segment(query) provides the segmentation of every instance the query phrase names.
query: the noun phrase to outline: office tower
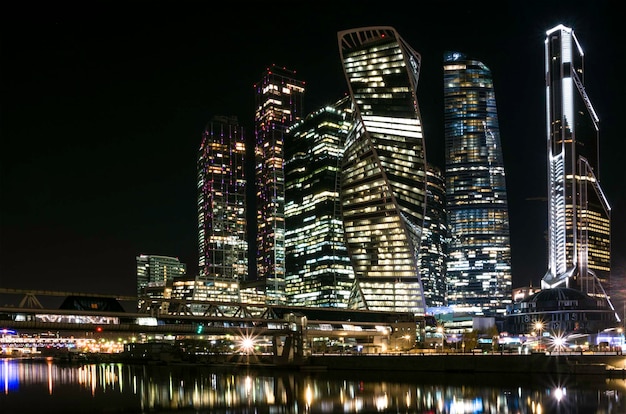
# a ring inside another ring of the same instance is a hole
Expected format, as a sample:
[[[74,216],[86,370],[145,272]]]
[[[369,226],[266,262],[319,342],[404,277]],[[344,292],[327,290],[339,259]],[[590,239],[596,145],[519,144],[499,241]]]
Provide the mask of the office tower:
[[[287,303],[292,306],[333,307],[346,308],[354,279],[354,275],[345,245],[339,193],[339,180],[345,139],[351,126],[351,107],[349,97],[345,97],[333,105],[326,106],[308,115],[289,129],[285,139],[285,201],[286,291]]]
[[[445,52],[444,57],[444,114],[446,190],[448,221],[450,233],[447,268],[448,304],[455,312],[491,316],[505,313],[507,305],[512,302],[511,258],[507,194],[494,87],[490,69],[481,62],[457,52]]]
[[[149,298],[161,298],[168,297],[173,283],[175,279],[182,277],[186,274],[186,265],[180,262],[178,258],[174,257],[155,255],[142,255],[136,257],[137,271],[137,285],[138,307],[145,310],[145,304],[150,302]]]
[[[240,283],[236,280],[216,279],[204,279],[200,276],[194,277],[185,277],[179,278],[173,282],[170,297],[171,299],[168,304],[168,310],[173,313],[189,313],[200,316],[208,314],[216,309],[215,302],[220,302],[219,307],[222,311],[230,306],[229,304],[237,304],[241,303]]]
[[[419,268],[424,292],[426,308],[437,308],[447,306],[446,291],[446,263],[448,230],[445,203],[445,179],[439,168],[427,164],[427,198],[420,252]]]
[[[215,116],[208,124],[203,133],[197,163],[197,191],[199,262],[200,280],[209,281],[213,284],[229,286],[234,282],[246,280],[248,271],[246,223],[245,138],[244,130],[239,125],[236,117]]]
[[[419,255],[426,200],[426,163],[421,117],[418,106],[416,92],[421,60],[421,56],[404,41],[393,27],[379,26],[352,29],[338,32],[340,55],[351,98],[355,107],[355,125],[347,138],[342,166],[341,197],[345,236],[355,275],[355,283],[349,306],[356,309],[405,312],[421,315],[425,313],[425,302],[419,272]]]
[[[545,56],[548,176],[548,270],[542,280],[542,289],[563,286],[578,289],[591,296],[606,298],[604,286],[609,283],[610,265],[610,207],[600,185],[599,174],[599,120],[584,87],[584,53],[572,29],[561,24],[547,31],[545,43]]]
[[[267,304],[282,304],[286,303],[285,292],[285,237],[284,194],[285,188],[283,164],[284,160],[284,136],[287,129],[301,119],[303,110],[304,82],[297,80],[295,72],[273,65],[263,73],[262,78],[255,86],[255,139],[257,214],[257,257],[256,281],[260,284],[259,290],[265,292]]]

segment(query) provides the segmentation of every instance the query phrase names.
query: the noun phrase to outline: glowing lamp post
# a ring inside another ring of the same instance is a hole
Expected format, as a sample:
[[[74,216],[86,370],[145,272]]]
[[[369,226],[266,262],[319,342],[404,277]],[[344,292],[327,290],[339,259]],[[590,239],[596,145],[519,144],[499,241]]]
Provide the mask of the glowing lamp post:
[[[255,345],[254,342],[253,338],[246,336],[241,339],[240,349],[246,354],[246,364],[249,365],[249,360],[250,354],[253,350]]]
[[[440,325],[437,329],[437,331],[441,336],[441,352],[443,352],[444,342],[444,328],[441,326]]]
[[[536,322],[534,326],[537,333],[539,337],[538,341],[538,345],[540,349],[541,348],[543,335],[542,336],[543,327],[543,323],[539,321],[537,322]]]
[[[560,353],[561,349],[565,346],[565,342],[564,338],[559,336],[555,336],[553,342],[554,340],[554,347],[556,350],[558,355]]]

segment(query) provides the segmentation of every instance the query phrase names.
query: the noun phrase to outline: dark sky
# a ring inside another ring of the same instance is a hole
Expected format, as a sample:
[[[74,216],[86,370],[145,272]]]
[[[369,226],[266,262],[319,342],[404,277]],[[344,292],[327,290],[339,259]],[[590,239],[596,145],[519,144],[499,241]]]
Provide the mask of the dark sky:
[[[440,1],[406,3],[357,1],[333,2],[254,2],[254,8],[241,1],[218,7],[212,2],[191,1],[61,2],[12,2],[1,6],[1,64],[0,287],[130,295],[135,291],[135,257],[140,254],[177,255],[193,275],[197,272],[196,163],[202,130],[213,114],[236,115],[251,135],[255,84],[265,67],[274,63],[293,69],[307,83],[306,112],[341,98],[347,89],[339,58],[336,31],[371,25],[393,26],[423,58],[418,97],[426,137],[428,161],[443,166],[442,54],[446,50],[457,50],[484,62],[493,72],[507,179],[510,214],[514,287],[538,283],[545,271],[546,191],[544,41],[546,31],[559,23],[573,27],[586,53],[586,90],[601,120],[601,184],[613,209],[613,252],[615,277],[626,278],[626,175],[623,165],[626,152],[623,122],[626,106],[623,12],[619,1],[538,1],[483,3]]]

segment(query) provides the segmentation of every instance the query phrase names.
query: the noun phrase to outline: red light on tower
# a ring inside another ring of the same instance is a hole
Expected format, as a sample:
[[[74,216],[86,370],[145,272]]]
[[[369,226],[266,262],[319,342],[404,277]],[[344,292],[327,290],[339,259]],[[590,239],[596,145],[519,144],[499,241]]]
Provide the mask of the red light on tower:
[[[98,332],[102,332],[102,330],[103,330],[101,326],[97,326],[99,327],[96,327],[96,331]]]

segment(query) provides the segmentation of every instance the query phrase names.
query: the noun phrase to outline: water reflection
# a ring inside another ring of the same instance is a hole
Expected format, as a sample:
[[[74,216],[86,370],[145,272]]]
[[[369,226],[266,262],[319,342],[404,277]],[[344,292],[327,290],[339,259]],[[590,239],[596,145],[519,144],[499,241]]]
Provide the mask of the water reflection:
[[[425,374],[421,373],[322,372],[308,373],[288,371],[224,370],[198,365],[181,366],[133,365],[116,363],[76,365],[34,360],[0,359],[0,411],[10,413],[48,412],[71,413],[92,412],[192,412],[323,413],[361,413],[380,412],[409,413],[583,413],[596,412],[611,413],[626,412],[625,395],[626,383],[625,379],[608,379],[596,376],[554,377]]]

